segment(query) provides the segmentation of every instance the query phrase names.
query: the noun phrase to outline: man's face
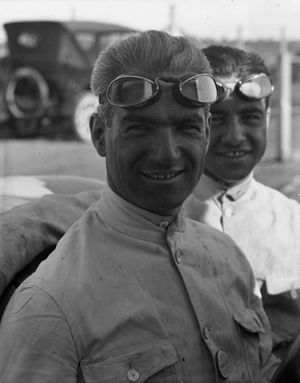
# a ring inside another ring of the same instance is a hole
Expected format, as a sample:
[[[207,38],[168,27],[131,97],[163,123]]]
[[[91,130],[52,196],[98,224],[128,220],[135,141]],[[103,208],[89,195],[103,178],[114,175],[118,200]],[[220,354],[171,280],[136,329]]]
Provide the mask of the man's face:
[[[210,143],[205,162],[206,169],[219,178],[225,181],[232,182],[238,182],[247,176],[259,161],[265,152],[266,144],[267,114],[265,100],[249,101],[242,100],[234,93],[232,97],[226,98],[223,102],[217,103],[211,106],[212,121]],[[224,83],[229,79],[230,83],[229,86],[236,83],[237,79],[231,79],[217,78],[217,81]]]
[[[161,215],[169,215],[174,214],[196,186],[203,171],[205,153],[209,130],[208,118],[203,108],[192,108],[179,104],[174,98],[171,90],[172,84],[159,81],[162,91],[158,100],[151,105],[133,110],[128,110],[120,108],[115,108],[111,126],[106,128],[104,134],[105,143],[103,145],[105,152],[99,153],[106,156],[107,176],[110,187],[119,195],[126,200],[142,208]]]

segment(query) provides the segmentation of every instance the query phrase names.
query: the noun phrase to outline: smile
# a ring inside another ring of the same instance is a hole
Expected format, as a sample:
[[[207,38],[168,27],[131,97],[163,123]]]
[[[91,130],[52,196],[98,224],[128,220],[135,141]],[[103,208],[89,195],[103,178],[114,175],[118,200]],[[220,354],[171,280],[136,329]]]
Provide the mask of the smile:
[[[181,173],[181,171],[173,171],[175,172],[163,173],[143,173],[144,176],[151,179],[156,180],[162,181],[174,179],[177,175]]]
[[[244,156],[248,154],[248,152],[244,151],[229,151],[231,152],[219,153],[219,154],[224,157],[229,158],[239,158]]]

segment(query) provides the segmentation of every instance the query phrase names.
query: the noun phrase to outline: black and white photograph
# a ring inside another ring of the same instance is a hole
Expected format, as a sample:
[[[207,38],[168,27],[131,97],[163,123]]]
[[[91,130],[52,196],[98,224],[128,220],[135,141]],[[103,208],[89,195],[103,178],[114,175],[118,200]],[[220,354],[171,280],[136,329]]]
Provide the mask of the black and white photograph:
[[[294,0],[0,0],[0,383],[300,383],[300,1]]]

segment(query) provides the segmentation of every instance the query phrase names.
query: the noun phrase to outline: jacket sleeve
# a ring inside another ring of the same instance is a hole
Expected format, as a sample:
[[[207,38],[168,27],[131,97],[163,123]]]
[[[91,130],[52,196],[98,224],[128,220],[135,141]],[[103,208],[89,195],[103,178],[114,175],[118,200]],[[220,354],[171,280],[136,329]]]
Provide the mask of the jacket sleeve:
[[[273,342],[272,340],[270,324],[262,305],[262,301],[257,295],[253,293],[251,297],[251,307],[253,311],[255,311],[262,324],[265,331],[259,334],[259,344],[261,367],[262,375],[263,379],[263,383],[270,382],[272,377],[274,374],[280,363],[280,360],[276,358],[272,351]]]
[[[58,241],[75,221],[82,215],[82,213],[98,200],[101,194],[101,190],[93,190],[73,195],[61,195],[57,194],[46,196],[37,201],[16,207],[6,212],[1,215],[0,238],[1,238],[0,253],[0,297],[8,284],[16,274],[32,261],[38,254],[48,248],[56,245]]]
[[[42,383],[55,383],[59,382],[70,383],[77,383],[78,354],[68,322],[58,306],[51,296],[37,288],[33,287],[18,290],[11,300],[6,310],[1,323],[0,332],[0,374],[2,382]]]

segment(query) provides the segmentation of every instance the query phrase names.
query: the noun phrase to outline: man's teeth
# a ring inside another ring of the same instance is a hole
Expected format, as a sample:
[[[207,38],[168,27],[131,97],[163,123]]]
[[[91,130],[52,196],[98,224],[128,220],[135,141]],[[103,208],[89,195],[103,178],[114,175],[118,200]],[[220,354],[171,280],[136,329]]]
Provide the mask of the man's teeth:
[[[157,174],[155,173],[147,174],[147,176],[153,179],[164,180],[168,180],[173,178],[180,172],[170,172],[172,173],[164,174]]]
[[[235,157],[241,157],[245,155],[247,153],[243,151],[241,152],[227,152],[223,154],[223,156],[232,158]]]

